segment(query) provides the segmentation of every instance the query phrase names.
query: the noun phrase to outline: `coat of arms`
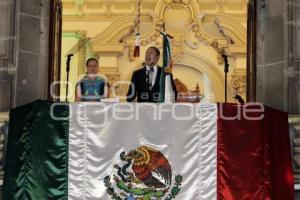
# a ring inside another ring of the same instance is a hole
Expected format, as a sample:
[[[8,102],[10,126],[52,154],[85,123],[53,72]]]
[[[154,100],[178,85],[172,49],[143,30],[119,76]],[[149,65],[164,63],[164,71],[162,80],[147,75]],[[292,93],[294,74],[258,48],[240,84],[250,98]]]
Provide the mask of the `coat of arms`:
[[[123,152],[120,155],[122,165],[115,164],[116,173],[111,177],[107,175],[104,179],[105,187],[107,188],[106,192],[110,195],[112,199],[121,200],[169,200],[174,199],[179,192],[182,179],[182,175],[176,175],[174,181],[176,182],[172,185],[172,171],[170,163],[164,155],[159,151],[153,148],[146,146],[141,146],[127,153]]]

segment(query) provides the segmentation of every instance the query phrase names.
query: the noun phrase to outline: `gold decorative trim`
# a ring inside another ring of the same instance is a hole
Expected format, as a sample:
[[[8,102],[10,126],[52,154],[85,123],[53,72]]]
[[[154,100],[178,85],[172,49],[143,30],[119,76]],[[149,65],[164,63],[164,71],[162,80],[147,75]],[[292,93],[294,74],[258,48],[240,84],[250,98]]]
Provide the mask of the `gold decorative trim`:
[[[180,3],[184,4],[188,4],[191,0],[165,0],[165,3],[170,4],[176,4]]]

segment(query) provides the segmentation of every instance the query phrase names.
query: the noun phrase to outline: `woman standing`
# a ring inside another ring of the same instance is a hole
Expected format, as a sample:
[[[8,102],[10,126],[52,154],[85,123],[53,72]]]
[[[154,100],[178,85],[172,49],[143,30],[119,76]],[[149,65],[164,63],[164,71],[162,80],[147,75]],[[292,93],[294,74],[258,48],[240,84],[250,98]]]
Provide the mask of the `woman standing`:
[[[75,101],[93,101],[93,102],[97,101],[101,101],[101,99],[109,97],[108,96],[108,86],[109,88],[107,81],[103,78],[97,75],[99,69],[98,60],[95,58],[89,58],[86,62],[86,68],[87,70],[86,74],[83,79],[82,79],[76,84]]]

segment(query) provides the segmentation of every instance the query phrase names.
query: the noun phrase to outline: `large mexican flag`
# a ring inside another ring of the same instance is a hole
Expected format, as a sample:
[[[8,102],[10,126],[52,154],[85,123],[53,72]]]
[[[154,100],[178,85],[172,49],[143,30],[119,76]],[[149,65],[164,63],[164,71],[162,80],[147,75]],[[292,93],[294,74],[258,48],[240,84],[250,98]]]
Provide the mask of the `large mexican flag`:
[[[14,109],[10,113],[10,120],[4,183],[4,199],[29,200],[69,199],[80,200],[107,200],[111,199],[124,200],[151,200],[155,199],[166,200],[176,199],[181,200],[250,200],[254,199],[261,200],[273,199],[278,200],[294,200],[294,195],[288,129],[287,114],[283,112],[259,105],[211,104],[124,104],[78,103],[67,104],[39,101]]]

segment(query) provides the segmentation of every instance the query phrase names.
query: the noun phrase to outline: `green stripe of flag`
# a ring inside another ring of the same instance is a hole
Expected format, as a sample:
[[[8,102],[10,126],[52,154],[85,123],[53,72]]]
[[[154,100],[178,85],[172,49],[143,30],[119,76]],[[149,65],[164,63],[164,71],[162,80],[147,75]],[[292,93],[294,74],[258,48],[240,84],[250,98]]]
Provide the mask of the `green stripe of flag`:
[[[160,77],[160,102],[164,102],[165,100],[165,76],[166,74],[165,69],[170,65],[171,57],[171,51],[169,39],[167,34],[163,34],[163,64],[162,73]]]
[[[3,199],[10,200],[12,199],[21,200],[67,199],[67,195],[68,185],[67,181],[68,159],[68,136],[69,124],[68,120],[53,120],[50,114],[52,104],[44,101],[38,101],[33,103],[11,110],[10,114],[9,131],[6,161],[5,168],[3,195]],[[56,117],[68,117],[69,113],[68,106],[58,106],[53,110]]]

